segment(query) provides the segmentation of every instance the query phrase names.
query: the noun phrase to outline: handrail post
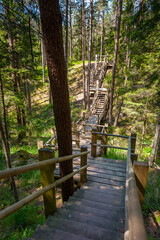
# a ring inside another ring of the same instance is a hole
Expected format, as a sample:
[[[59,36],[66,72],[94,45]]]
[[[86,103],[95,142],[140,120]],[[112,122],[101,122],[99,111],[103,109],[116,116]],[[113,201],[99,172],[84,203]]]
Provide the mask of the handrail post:
[[[104,135],[102,135],[101,141],[101,145],[107,145],[108,136]],[[107,147],[101,147],[101,156],[105,156],[107,153]],[[104,127],[104,133],[107,134],[108,128],[106,127]],[[107,124],[104,125],[107,126]]]
[[[80,182],[83,183],[87,181],[87,168],[85,168],[85,169],[81,171],[80,178]],[[81,157],[81,167],[85,166],[86,164],[87,166],[87,154],[82,156]],[[83,152],[87,151],[87,147],[85,146],[81,146],[81,152]]]
[[[133,132],[131,134],[131,156],[132,164],[134,160],[133,157],[132,153],[135,153],[136,141],[137,134]]]
[[[43,194],[44,206],[45,213],[46,219],[49,215],[53,215],[56,210],[56,197],[55,188],[52,189]],[[54,176],[55,164],[54,164],[47,166],[40,169],[41,179],[42,187],[45,187],[53,183],[54,181]],[[39,161],[42,161],[50,159],[55,157],[55,153],[53,149],[52,149],[43,148],[39,149]]]
[[[79,148],[80,146],[80,133],[77,131],[75,131],[76,143],[76,148]]]
[[[83,125],[82,126],[82,139],[85,139],[85,126],[86,128],[85,124]]]
[[[54,128],[51,128],[51,137],[53,137],[55,135],[55,131]],[[56,145],[56,138],[54,138],[53,140],[52,138],[51,144],[52,145]]]
[[[37,140],[37,146],[38,150],[42,148],[44,148],[44,142],[39,140],[38,142]]]
[[[91,143],[91,155],[92,157],[96,157],[97,148],[98,147],[93,145],[93,144],[97,144],[97,134],[95,134],[93,133],[97,131],[97,127],[93,127],[95,128],[92,128],[92,132]]]

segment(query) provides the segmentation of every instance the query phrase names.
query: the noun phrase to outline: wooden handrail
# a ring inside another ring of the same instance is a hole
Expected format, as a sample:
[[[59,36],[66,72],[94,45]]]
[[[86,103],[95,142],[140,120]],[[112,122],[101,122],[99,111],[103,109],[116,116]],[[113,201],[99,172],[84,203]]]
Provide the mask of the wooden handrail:
[[[129,142],[127,160],[127,172],[126,187],[125,206],[125,214],[126,222],[125,220],[126,225],[125,228],[125,232],[124,239],[127,240],[135,240],[133,239],[140,240],[147,240],[147,237],[145,229],[143,217],[139,199],[136,185],[135,176],[133,169],[131,158],[131,137],[129,137]]]
[[[44,146],[48,146],[49,142],[50,142],[55,138],[56,138],[57,135],[56,134],[48,140],[44,145]]]
[[[35,163],[28,165],[18,167],[4,170],[0,171],[0,180],[6,178],[10,177],[23,173],[31,171],[37,169],[39,169],[45,166],[51,165],[56,163],[65,161],[81,156],[85,155],[89,153],[89,151],[87,151],[85,152],[72,155],[70,155],[62,157],[54,158],[43,161],[36,163]]]
[[[97,146],[111,148],[124,150],[128,150],[128,148],[126,148],[115,146],[107,145],[97,144],[93,144],[91,143],[92,146]]]
[[[21,200],[16,203],[5,209],[0,212],[0,220],[1,220],[8,216],[14,212],[21,208],[25,205],[29,203],[35,199],[42,195],[46,192],[67,180],[72,177],[76,174],[85,169],[90,165],[85,165],[79,169],[65,176],[44,188],[39,190],[38,191],[33,193],[29,196]],[[85,154],[87,153],[85,152],[84,152]]]
[[[118,135],[105,133],[99,132],[94,132],[94,134],[101,135],[112,136],[114,137],[127,138],[128,140],[129,136]]]

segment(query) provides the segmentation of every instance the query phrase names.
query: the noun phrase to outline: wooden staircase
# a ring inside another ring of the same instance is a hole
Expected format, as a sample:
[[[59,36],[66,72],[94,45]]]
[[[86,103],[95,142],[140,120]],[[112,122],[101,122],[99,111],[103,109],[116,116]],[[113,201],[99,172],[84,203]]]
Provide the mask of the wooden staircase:
[[[57,210],[54,216],[49,216],[44,226],[38,226],[34,234],[30,239],[35,240],[55,239],[58,240],[62,239],[69,240],[73,239],[76,240],[82,239],[109,240],[120,240],[124,238],[124,225],[125,213],[124,209],[126,164],[124,161],[106,159],[98,157],[99,158],[92,158],[90,157],[88,161],[90,165],[87,175],[88,181],[79,189],[74,194],[68,201],[64,203],[62,208]]]

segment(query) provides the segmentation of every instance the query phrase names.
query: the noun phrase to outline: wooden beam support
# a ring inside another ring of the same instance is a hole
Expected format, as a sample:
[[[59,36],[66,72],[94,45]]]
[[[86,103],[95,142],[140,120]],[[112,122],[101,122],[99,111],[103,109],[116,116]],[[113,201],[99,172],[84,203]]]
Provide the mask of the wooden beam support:
[[[75,132],[76,142],[76,148],[79,148],[80,146],[80,132],[78,131]]]
[[[83,183],[87,181],[87,168],[85,168],[85,169],[81,171],[80,179],[81,183]],[[86,164],[87,166],[87,154],[82,156],[81,157],[81,167],[85,166]],[[81,146],[81,152],[86,152],[87,151],[87,147],[85,146]]]
[[[147,162],[135,161],[133,163],[133,168],[135,175],[136,183],[139,196],[139,201],[140,199],[141,208],[143,205],[144,197],[147,181],[149,166],[149,164]]]
[[[56,210],[56,197],[55,188],[52,189],[43,194],[44,206],[45,213],[46,219],[49,215],[53,215]],[[54,181],[54,176],[55,164],[54,164],[47,166],[40,169],[41,179],[42,186],[43,188],[53,183]],[[55,157],[55,153],[53,149],[52,149],[43,148],[39,149],[39,161],[42,161],[53,158]]]
[[[107,135],[102,135],[101,144],[102,145],[107,145],[108,136]],[[105,147],[101,147],[101,156],[105,156],[107,153],[107,147],[103,146]],[[104,131],[105,134],[107,134],[108,129],[107,126],[105,126]]]
[[[91,142],[92,142],[91,149],[91,155],[92,157],[96,157],[97,147],[97,135],[93,133],[97,131],[97,127],[95,127],[92,129],[92,133]]]
[[[137,134],[133,132],[131,134],[131,153],[135,153],[136,141]]]

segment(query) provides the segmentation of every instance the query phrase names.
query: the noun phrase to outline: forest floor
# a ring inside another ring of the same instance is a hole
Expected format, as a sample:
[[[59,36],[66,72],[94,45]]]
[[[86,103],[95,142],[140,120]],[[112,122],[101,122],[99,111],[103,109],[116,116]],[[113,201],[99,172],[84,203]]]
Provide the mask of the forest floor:
[[[32,136],[28,135],[20,142],[16,140],[16,133],[12,130],[11,151],[12,159],[16,166],[37,161],[37,140],[43,140],[45,143],[50,137],[50,128],[53,127],[54,120],[52,103],[49,103],[48,81],[35,90],[32,99],[32,118],[29,125]],[[138,88],[134,92],[128,91],[124,96],[124,103],[117,128],[113,130],[115,134],[128,135],[133,131],[137,132],[137,137],[136,152],[139,156],[139,160],[146,161],[150,156],[155,128],[156,120],[156,112],[148,109],[147,112],[147,128],[144,123],[145,113],[143,107],[143,103],[141,100],[143,90]],[[41,196],[38,200],[33,202],[1,221],[0,230],[0,239],[11,240],[21,240],[32,235],[37,225],[45,222],[42,197]],[[149,170],[149,173],[143,210],[144,218],[149,240],[160,239],[160,170],[154,168]],[[80,62],[70,67],[68,75],[69,81],[70,96],[72,115],[72,119],[78,119],[86,111],[83,109],[82,68],[82,63]],[[15,178],[18,189],[19,197],[21,199],[27,196],[41,187],[40,182],[40,173],[38,170],[32,172],[26,173]],[[14,199],[10,189],[9,179],[0,182],[0,210],[14,203]],[[115,158],[126,158],[126,152],[116,150],[110,150],[108,153],[108,157]],[[57,207],[60,207],[62,203],[61,192],[59,188],[57,190]],[[109,143],[112,144],[122,146],[127,143],[109,138]],[[115,97],[116,104],[113,110],[115,114],[119,102],[119,98]],[[5,169],[5,162],[1,162],[0,169]],[[110,77],[110,72],[106,78],[106,82]],[[19,156],[14,154],[22,150],[25,152],[19,152]],[[13,125],[17,124],[13,120]]]

